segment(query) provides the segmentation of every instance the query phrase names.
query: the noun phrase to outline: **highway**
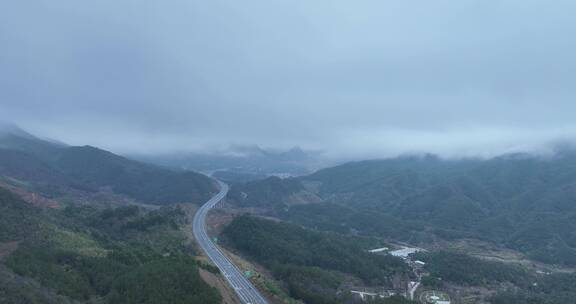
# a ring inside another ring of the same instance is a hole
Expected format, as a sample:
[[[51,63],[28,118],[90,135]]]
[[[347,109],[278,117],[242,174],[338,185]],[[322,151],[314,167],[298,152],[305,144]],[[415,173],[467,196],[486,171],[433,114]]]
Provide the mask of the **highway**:
[[[221,273],[235,291],[243,304],[268,304],[268,302],[251,283],[245,278],[243,273],[229,260],[209,237],[206,230],[206,217],[209,211],[227,195],[229,188],[227,184],[218,181],[220,188],[220,192],[213,197],[200,208],[196,213],[193,220],[193,234],[199,245],[205,253],[219,269]]]

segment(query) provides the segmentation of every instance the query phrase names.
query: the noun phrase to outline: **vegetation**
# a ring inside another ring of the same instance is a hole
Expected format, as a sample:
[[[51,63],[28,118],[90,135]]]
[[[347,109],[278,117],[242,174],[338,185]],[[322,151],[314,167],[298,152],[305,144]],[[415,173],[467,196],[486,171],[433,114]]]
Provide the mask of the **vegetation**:
[[[76,186],[86,190],[97,190],[103,187],[110,187],[114,192],[128,196],[144,202],[160,204],[203,201],[207,200],[213,188],[212,182],[207,178],[197,173],[191,172],[175,172],[157,167],[136,162],[93,147],[71,147],[62,151],[55,163],[57,168],[75,181]]]
[[[35,281],[31,279],[21,277],[16,275],[5,267],[0,264],[0,303],[5,304],[70,304],[74,302],[66,297],[56,294],[52,291],[42,287]]]
[[[538,274],[529,272],[519,266],[484,260],[460,253],[442,251],[429,253],[418,253],[413,257],[426,262],[425,268],[430,274],[421,281],[424,286],[436,289],[442,289],[445,283],[449,283],[464,286],[483,286],[498,292],[487,300],[493,304],[531,304],[556,304],[571,303],[576,295],[576,274],[559,273],[549,274]]]
[[[401,296],[391,296],[393,297],[380,299],[373,300],[366,302],[369,304],[415,304],[418,302],[412,301],[411,301]]]
[[[233,220],[224,231],[224,235],[228,244],[272,270],[276,277],[286,283],[291,296],[312,304],[321,303],[339,303],[340,299],[335,296],[339,287],[344,281],[347,275],[356,277],[364,281],[368,284],[389,285],[393,276],[407,276],[408,269],[404,262],[396,257],[375,255],[367,253],[366,249],[378,245],[374,240],[369,239],[349,237],[331,233],[326,233],[310,230],[286,223],[280,223],[248,216],[242,216]]]
[[[220,295],[200,279],[197,268],[197,263],[192,257],[184,255],[173,257],[165,257],[147,249],[134,246],[121,247],[110,250],[109,255],[96,257],[85,255],[79,252],[69,251],[53,246],[40,246],[29,245],[19,248],[5,263],[19,275],[31,277],[37,279],[40,283],[76,300],[88,300],[93,297],[102,297],[110,303],[219,303]]]
[[[359,209],[341,204],[333,203],[316,203],[318,204],[298,205],[292,206],[286,211],[282,211],[278,213],[280,217],[289,221],[320,230],[337,232],[343,234],[354,234],[359,231],[366,235],[394,237],[401,239],[420,231],[424,229],[423,225],[414,221],[404,221],[391,215],[377,211]]]
[[[233,188],[228,196],[236,200],[242,206],[251,206],[272,208],[276,210],[281,210],[286,207],[284,202],[287,197],[300,191],[304,190],[304,188],[300,182],[294,179],[282,179],[278,177],[270,177],[263,180],[248,182]],[[249,195],[246,201],[244,197],[248,193]]]
[[[38,220],[41,216],[41,210],[37,209],[23,201],[10,192],[0,187],[0,242],[18,241],[30,235],[38,230]]]
[[[34,287],[25,284],[11,285],[15,280],[1,283],[0,289],[9,290],[8,294],[0,296],[13,301],[32,301],[36,299],[47,299],[42,291],[33,297],[23,296],[45,288],[67,298],[82,302],[117,303],[221,303],[220,294],[200,279],[198,267],[206,267],[210,272],[215,270],[196,261],[190,254],[193,250],[185,244],[185,239],[179,227],[185,222],[184,213],[177,208],[166,207],[151,211],[135,206],[120,207],[113,209],[99,209],[91,207],[70,206],[63,210],[43,210],[32,206],[20,200],[4,190],[0,190],[0,201],[3,210],[0,224],[16,224],[12,230],[1,230],[6,239],[19,241],[19,247],[2,262],[22,279],[31,278],[41,285]],[[17,231],[30,223],[35,223],[30,232],[21,233]]]
[[[76,205],[73,200],[66,209],[44,209],[33,206],[6,190],[0,188],[0,242],[15,247],[1,254],[0,273],[14,276],[13,280],[0,280],[0,302],[29,303],[66,303],[70,300],[105,303],[220,303],[220,295],[202,281],[198,272],[198,266],[216,272],[214,268],[198,263],[191,256],[192,251],[179,228],[185,221],[182,211],[172,207],[163,207],[157,210],[148,210],[133,206],[104,210],[94,207]],[[102,193],[110,197],[123,196],[145,203],[163,205],[184,202],[201,202],[207,199],[215,189],[211,179],[197,173],[173,171],[133,161],[93,147],[71,147],[42,140],[20,130],[0,133],[0,180],[24,192],[41,193],[52,198],[79,197]]]
[[[198,275],[197,266],[194,260],[188,257],[178,257],[174,258],[169,258],[157,259],[153,261],[142,265],[122,276],[114,282],[110,296],[110,303],[125,304],[149,304],[164,303],[183,304],[196,303],[200,304],[207,303],[221,303],[221,298],[217,291],[206,284]]]
[[[7,176],[30,184],[28,186],[51,196],[58,196],[69,191],[70,188],[87,192],[111,191],[145,203],[162,205],[174,203],[191,202],[199,202],[207,200],[214,190],[214,185],[210,179],[198,173],[174,171],[130,160],[106,151],[89,146],[73,147],[47,142],[20,131],[14,134],[0,134],[0,176]]]
[[[576,274],[553,274],[542,277],[529,289],[510,291],[500,293],[494,296],[490,301],[493,304],[550,304],[557,304],[572,303],[576,297]]]
[[[233,193],[244,193],[244,196],[230,195],[240,205],[268,208],[270,214],[311,227],[339,232],[388,237],[418,243],[426,243],[438,237],[448,240],[467,238],[475,238],[520,251],[539,261],[572,266],[576,265],[576,238],[572,232],[576,230],[576,167],[576,152],[569,150],[561,150],[554,157],[542,158],[526,155],[510,155],[488,160],[442,160],[432,156],[412,157],[351,163],[323,170],[311,175],[294,179],[276,180],[272,188],[269,181],[258,181],[236,186]],[[323,200],[322,204],[291,204],[285,197],[303,189]]]
[[[510,265],[499,262],[493,262],[484,260],[460,253],[445,251],[439,251],[430,253],[419,253],[415,254],[415,258],[426,262],[425,269],[430,273],[430,277],[423,281],[426,285],[438,286],[438,282],[451,282],[459,285],[480,286],[485,286],[492,285],[504,282],[509,282],[522,287],[530,286],[534,277],[525,270],[518,266]]]

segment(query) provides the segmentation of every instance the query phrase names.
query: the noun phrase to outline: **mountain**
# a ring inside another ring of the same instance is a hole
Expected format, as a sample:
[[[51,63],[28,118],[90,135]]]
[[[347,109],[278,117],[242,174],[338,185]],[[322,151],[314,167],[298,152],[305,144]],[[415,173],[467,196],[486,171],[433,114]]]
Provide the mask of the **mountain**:
[[[181,228],[188,225],[183,211],[177,207],[168,207],[152,210],[131,206],[112,209],[101,209],[88,206],[71,205],[65,208],[46,208],[32,205],[13,192],[0,186],[0,303],[111,303],[209,303],[214,304],[222,302],[220,294],[202,279],[200,272],[216,271],[195,259],[190,253],[193,249],[186,242],[186,236]]]
[[[176,171],[131,160],[121,156],[91,146],[73,147],[37,138],[14,126],[3,126],[0,130],[0,177],[8,178],[13,183],[28,183],[30,188],[40,191],[52,196],[65,192],[68,188],[89,193],[108,192],[124,196],[137,201],[150,204],[165,204],[185,202],[203,202],[208,199],[215,189],[213,182],[205,176],[191,171]]]
[[[212,181],[203,175],[190,171],[178,172],[130,160],[112,153],[89,146],[83,147],[71,147],[63,150],[57,159],[54,166],[83,187],[94,190],[109,187],[115,192],[148,203],[162,204],[184,202],[204,202],[209,198],[214,188]]]
[[[161,155],[136,155],[130,156],[136,159],[175,169],[197,170],[211,174],[220,179],[229,182],[242,182],[261,179],[271,176],[296,176],[308,174],[325,165],[319,151],[305,151],[297,146],[285,151],[281,150],[265,149],[255,145],[232,145],[226,149],[207,153],[198,152],[169,154]]]
[[[75,147],[36,137],[15,126],[3,124],[0,128],[0,303],[222,303],[222,298],[218,290],[208,284],[206,278],[214,284],[220,280],[217,271],[194,257],[195,252],[186,233],[190,224],[187,215],[178,203],[204,203],[216,189],[212,180],[198,173],[186,171],[175,171],[139,162],[90,146]],[[153,208],[142,203],[160,205]]]
[[[12,150],[24,152],[45,161],[52,161],[57,154],[59,150],[66,147],[64,144],[39,138],[25,131],[16,125],[7,123],[0,122],[0,149]]]
[[[543,157],[524,154],[507,155],[487,160],[474,159],[446,160],[434,156],[402,157],[391,159],[355,162],[319,171],[311,175],[280,180],[266,180],[236,185],[228,197],[240,207],[256,207],[266,210],[267,214],[283,218],[311,227],[345,233],[357,233],[379,236],[416,243],[423,246],[433,244],[439,239],[450,241],[465,239],[477,239],[520,251],[534,259],[548,263],[571,265],[576,265],[576,189],[576,151],[566,148],[553,156]],[[313,197],[313,200],[295,203],[294,196]]]

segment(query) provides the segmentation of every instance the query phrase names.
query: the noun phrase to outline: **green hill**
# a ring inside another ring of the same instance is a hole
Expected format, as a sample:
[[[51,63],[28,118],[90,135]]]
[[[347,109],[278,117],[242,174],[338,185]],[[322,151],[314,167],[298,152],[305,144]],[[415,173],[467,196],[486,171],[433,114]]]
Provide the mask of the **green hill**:
[[[70,147],[65,145],[52,143],[32,136],[18,129],[0,130],[0,175],[28,184],[32,189],[47,192],[46,194],[57,196],[59,192],[66,192],[66,188],[89,192],[108,191],[123,195],[144,203],[164,205],[172,203],[191,202],[205,202],[215,190],[215,186],[211,180],[203,175],[193,172],[174,171],[134,161],[97,148],[88,146],[80,147]]]
[[[218,292],[201,279],[197,268],[205,267],[190,255],[193,249],[186,244],[186,238],[180,227],[187,224],[183,211],[175,207],[165,207],[152,211],[134,206],[111,209],[98,209],[91,207],[70,206],[64,209],[43,209],[29,204],[10,192],[0,187],[0,303],[167,303],[186,303],[209,304],[222,303]]]
[[[314,174],[298,178],[275,181],[275,189],[283,190],[270,194],[270,181],[261,181],[235,186],[229,196],[243,206],[266,206],[266,201],[270,213],[311,227],[333,230],[343,233],[357,232],[422,243],[430,242],[435,236],[446,239],[471,238],[481,239],[519,250],[540,261],[576,266],[576,238],[573,233],[576,229],[576,152],[569,150],[561,150],[555,156],[541,157],[520,154],[504,156],[487,160],[443,160],[432,156],[416,157],[404,157],[393,159],[356,162],[322,170]],[[284,189],[304,189],[322,198],[323,202],[319,204],[290,204]]]
[[[34,156],[44,161],[53,160],[60,149],[65,147],[67,145],[38,138],[15,125],[7,124],[0,122],[0,149],[20,151]]]
[[[333,233],[320,232],[307,229],[288,223],[281,223],[259,218],[247,216],[241,216],[234,219],[224,230],[225,242],[237,250],[271,270],[276,278],[284,282],[291,296],[311,304],[337,303],[351,303],[346,292],[340,295],[343,285],[350,281],[350,276],[362,280],[364,284],[391,287],[395,278],[406,278],[409,274],[409,268],[400,258],[384,255],[376,255],[368,253],[367,249],[383,245],[375,239],[343,236]]]
[[[178,172],[130,160],[112,153],[89,146],[84,147],[71,147],[62,150],[54,165],[61,172],[74,181],[77,186],[93,190],[109,187],[113,191],[147,203],[165,204],[170,203],[193,202],[205,202],[214,190],[214,185],[210,179],[200,174],[193,172]]]

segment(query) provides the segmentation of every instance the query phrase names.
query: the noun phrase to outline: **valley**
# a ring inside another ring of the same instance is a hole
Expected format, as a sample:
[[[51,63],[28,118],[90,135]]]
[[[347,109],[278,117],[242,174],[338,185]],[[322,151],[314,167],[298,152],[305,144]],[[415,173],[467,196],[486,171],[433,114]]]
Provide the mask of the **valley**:
[[[576,39],[576,1],[474,0],[349,1],[269,0],[150,1],[0,0],[0,304],[576,304]]]
[[[569,294],[546,289],[528,287],[528,282],[541,286],[565,276],[569,282],[575,276],[573,260],[576,245],[571,234],[575,209],[571,188],[576,184],[574,154],[573,150],[562,150],[552,157],[539,157],[527,155],[512,155],[486,160],[443,160],[431,156],[402,158],[351,163],[319,171],[307,176],[285,179],[268,178],[264,180],[233,185],[229,198],[231,205],[259,216],[271,217],[301,225],[313,230],[328,231],[351,236],[381,238],[383,242],[411,244],[428,249],[433,258],[436,253],[452,257],[451,264],[445,264],[441,259],[423,268],[427,274],[417,291],[424,292],[428,290],[448,293],[456,303],[493,303],[505,296],[512,303],[521,303],[530,298],[547,303],[556,303]],[[486,269],[494,267],[501,269],[503,277],[481,272],[477,274],[481,279],[452,277],[458,260],[467,265],[480,264]],[[295,196],[311,198],[303,203],[296,203]],[[507,278],[507,272],[517,274]]]
[[[96,148],[56,145],[20,131],[5,136],[0,142],[0,189],[3,195],[0,241],[1,271],[12,280],[0,282],[6,291],[0,298],[8,303],[41,299],[42,303],[130,303],[161,302],[311,304],[403,303],[512,304],[530,302],[550,304],[563,303],[574,296],[574,239],[570,233],[576,210],[570,202],[576,182],[576,153],[566,150],[551,158],[514,155],[487,160],[443,160],[432,156],[412,157],[349,163],[297,177],[264,177],[254,180],[233,182],[229,191],[227,185],[200,174],[140,163]],[[176,287],[170,292],[160,290],[164,283]]]

